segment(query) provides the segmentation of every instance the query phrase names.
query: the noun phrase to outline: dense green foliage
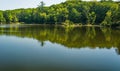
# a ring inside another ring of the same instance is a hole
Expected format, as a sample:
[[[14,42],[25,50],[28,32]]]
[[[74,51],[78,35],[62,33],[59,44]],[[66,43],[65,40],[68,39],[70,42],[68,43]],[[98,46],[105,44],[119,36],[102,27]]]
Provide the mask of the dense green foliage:
[[[0,11],[0,23],[13,23],[20,22],[29,23],[46,24],[60,24],[66,22],[68,22],[64,24],[74,23],[77,24],[81,24],[85,25],[83,24],[100,25],[110,25],[110,26],[114,24],[118,24],[119,26],[120,22],[120,3],[118,2],[112,2],[111,0],[98,2],[96,1],[87,2],[76,0],[68,0],[65,2],[60,4],[49,6],[51,7],[46,7],[44,6],[44,2],[41,2],[40,5],[39,4],[37,8],[24,9],[8,10],[4,11]]]

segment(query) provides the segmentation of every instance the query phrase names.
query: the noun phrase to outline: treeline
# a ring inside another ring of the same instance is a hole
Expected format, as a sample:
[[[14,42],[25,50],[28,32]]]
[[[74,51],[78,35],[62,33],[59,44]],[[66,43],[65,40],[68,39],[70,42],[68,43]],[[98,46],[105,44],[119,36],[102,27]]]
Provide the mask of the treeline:
[[[22,9],[8,10],[4,11],[0,11],[0,22],[1,24],[6,23],[8,24],[11,23],[21,22],[26,23],[47,24],[59,24],[63,23],[68,25],[69,24],[79,24],[84,25],[88,24],[95,25],[115,25],[113,24],[119,25],[120,23],[120,3],[118,2],[114,2],[110,0],[106,1],[104,0],[97,2],[99,1],[91,1],[87,2],[78,0],[68,0],[65,2],[60,4],[49,6],[51,7],[46,7],[44,6],[44,2],[41,2],[39,6],[36,8]]]

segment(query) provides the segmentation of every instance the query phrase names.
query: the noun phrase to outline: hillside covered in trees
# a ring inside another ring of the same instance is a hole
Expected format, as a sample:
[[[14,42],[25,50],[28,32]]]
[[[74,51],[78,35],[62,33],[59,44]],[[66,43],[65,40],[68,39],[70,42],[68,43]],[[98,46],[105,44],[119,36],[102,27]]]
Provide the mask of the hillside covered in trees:
[[[0,23],[3,24],[7,23],[8,24],[13,23],[17,23],[17,22],[21,23],[38,24],[63,24],[63,23],[67,25],[70,24],[78,24],[85,25],[89,24],[94,25],[111,25],[109,26],[116,24],[114,25],[119,25],[120,23],[120,3],[118,2],[114,2],[110,0],[108,1],[89,1],[89,2],[77,0],[67,0],[66,2],[55,5],[50,6],[48,7],[44,6],[44,2],[39,3],[41,4],[36,8],[22,9],[9,10],[1,11],[0,12]]]

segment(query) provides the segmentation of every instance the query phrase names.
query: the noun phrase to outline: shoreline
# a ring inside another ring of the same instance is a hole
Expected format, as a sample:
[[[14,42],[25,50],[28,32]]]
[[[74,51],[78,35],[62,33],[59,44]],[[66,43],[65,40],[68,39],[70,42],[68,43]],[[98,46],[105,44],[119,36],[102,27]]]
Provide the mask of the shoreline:
[[[0,27],[4,26],[9,27],[10,26],[14,27],[19,26],[33,26],[31,25],[36,26],[34,25],[39,26],[55,26],[68,27],[109,27],[107,26],[95,25],[78,25],[80,24],[74,25],[76,24],[70,25],[58,24],[0,24]],[[119,28],[120,30],[120,26],[115,26],[117,27],[112,26],[110,27]]]

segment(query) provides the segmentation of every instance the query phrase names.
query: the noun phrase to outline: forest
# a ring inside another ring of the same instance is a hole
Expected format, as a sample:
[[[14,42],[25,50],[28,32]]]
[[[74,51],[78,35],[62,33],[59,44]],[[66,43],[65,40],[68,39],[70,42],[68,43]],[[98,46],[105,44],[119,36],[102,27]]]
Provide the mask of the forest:
[[[6,24],[19,23],[24,24],[22,23],[29,24],[61,24],[68,25],[72,24],[79,25],[104,25],[102,26],[120,25],[120,2],[118,1],[115,2],[111,0],[92,1],[88,1],[74,0],[68,0],[65,2],[63,2],[59,4],[49,6],[45,6],[45,4],[42,0],[42,3],[41,1],[37,8],[32,8],[24,9],[24,8],[12,10],[6,10],[4,11],[0,10],[0,24]]]

